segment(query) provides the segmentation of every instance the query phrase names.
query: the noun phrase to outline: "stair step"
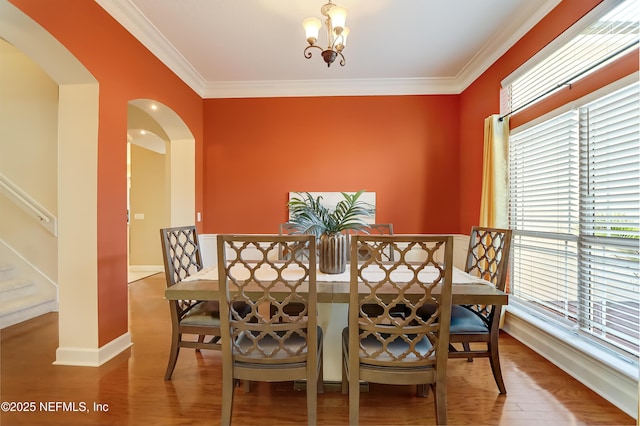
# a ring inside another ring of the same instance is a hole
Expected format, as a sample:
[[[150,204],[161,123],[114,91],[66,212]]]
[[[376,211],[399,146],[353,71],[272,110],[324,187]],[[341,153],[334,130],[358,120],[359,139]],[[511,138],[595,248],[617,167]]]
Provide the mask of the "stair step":
[[[35,317],[55,310],[57,309],[55,296],[46,294],[34,294],[10,300],[4,300],[0,301],[0,329],[10,326]]]
[[[4,300],[0,302],[0,317],[24,308],[34,306],[56,300],[51,295],[34,294],[25,296],[11,300]]]
[[[7,279],[5,280],[0,280],[0,292],[6,291],[10,291],[17,288],[23,287],[29,285],[31,285],[31,281],[26,279]]]
[[[7,295],[3,293],[19,294],[24,295],[30,294],[32,290],[33,286],[33,282],[29,280],[21,279],[10,279],[6,280],[0,280],[0,293],[3,297],[3,300]]]
[[[14,265],[9,263],[4,262],[0,262],[0,280],[3,280],[12,278],[14,274]]]

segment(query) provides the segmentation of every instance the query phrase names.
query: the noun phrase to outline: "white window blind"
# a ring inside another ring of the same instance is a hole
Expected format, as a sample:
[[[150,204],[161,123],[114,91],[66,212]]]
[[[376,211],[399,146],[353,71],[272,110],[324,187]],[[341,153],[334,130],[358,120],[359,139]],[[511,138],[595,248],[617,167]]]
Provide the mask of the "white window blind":
[[[581,148],[581,234],[579,255],[581,260],[580,276],[581,288],[579,305],[581,310],[579,317],[580,329],[597,337],[612,341],[616,344],[638,346],[638,324],[640,313],[638,309],[640,269],[639,244],[640,238],[640,144],[638,139],[640,130],[640,98],[638,92],[638,83],[587,105],[580,110]]]
[[[509,160],[510,226],[514,230],[512,260],[511,292],[516,298],[574,328],[581,334],[638,357],[640,311],[639,307],[640,289],[640,86],[635,83],[572,111],[564,113],[510,137]]]
[[[514,231],[512,261],[513,282],[512,291],[517,297],[531,301],[563,318],[576,320],[577,282],[577,246],[579,226],[579,182],[578,111],[570,111],[511,137],[510,144],[509,182],[510,198],[509,206],[510,226]]]
[[[594,71],[599,67],[589,68],[602,61],[606,61],[599,65],[604,65],[609,57],[616,53],[622,54],[637,47],[640,12],[640,2],[636,0],[624,0],[621,4],[599,19],[588,26],[577,35],[510,85],[510,95],[508,111],[517,110],[534,101],[542,99],[576,75],[588,69],[582,76]]]

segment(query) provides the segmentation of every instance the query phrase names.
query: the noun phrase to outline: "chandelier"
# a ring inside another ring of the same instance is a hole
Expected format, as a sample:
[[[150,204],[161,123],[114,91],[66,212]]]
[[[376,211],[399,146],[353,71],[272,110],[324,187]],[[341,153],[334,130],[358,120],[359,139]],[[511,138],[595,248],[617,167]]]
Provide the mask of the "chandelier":
[[[345,8],[336,5],[330,1],[321,7],[321,14],[326,17],[325,24],[327,28],[328,44],[327,48],[323,49],[317,45],[319,31],[322,25],[320,20],[316,18],[308,18],[303,21],[303,25],[309,45],[304,49],[304,54],[307,59],[312,58],[312,53],[310,49],[315,48],[321,50],[321,54],[328,67],[333,63],[338,56],[341,58],[339,62],[341,66],[345,66],[345,58],[342,52],[346,44],[347,37],[349,33],[349,28],[345,26],[347,12]]]

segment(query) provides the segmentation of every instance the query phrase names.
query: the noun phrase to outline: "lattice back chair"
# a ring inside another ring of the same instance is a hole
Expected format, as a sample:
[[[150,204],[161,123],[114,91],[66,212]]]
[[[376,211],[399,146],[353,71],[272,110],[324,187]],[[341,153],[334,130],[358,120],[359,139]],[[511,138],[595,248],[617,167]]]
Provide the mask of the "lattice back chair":
[[[359,235],[363,234],[374,235],[393,235],[393,224],[389,223],[382,223],[378,224],[369,224],[365,230],[359,231],[350,231],[348,235]],[[382,260],[387,261],[393,261],[394,252],[390,249],[380,253]],[[371,253],[363,248],[358,253],[358,259],[362,261],[367,260],[371,255]],[[351,252],[349,249],[348,256],[350,260]]]
[[[279,225],[279,236],[290,235],[300,235],[295,226],[290,223],[286,222]],[[297,304],[292,303],[287,306],[286,310],[289,315],[296,315],[300,313],[304,306]],[[289,258],[291,255],[291,251],[284,245],[280,245],[278,252],[278,258],[282,260]],[[302,249],[297,252],[299,257],[303,260],[307,262],[309,261],[309,254],[307,249]],[[276,308],[272,307],[270,312],[275,313]]]
[[[292,235],[300,235],[296,228],[291,224],[287,222],[279,224],[279,236]],[[278,257],[279,259],[283,260],[290,256],[291,252],[283,245],[279,246]],[[301,250],[297,252],[299,256],[301,256],[303,260],[309,261],[309,253],[305,250]]]
[[[309,235],[282,236],[268,235],[218,235],[218,268],[221,297],[221,319],[223,350],[222,425],[231,424],[233,402],[234,384],[237,380],[275,382],[301,380],[306,379],[308,424],[316,424],[317,393],[322,391],[322,330],[317,324],[316,253],[316,237]],[[244,316],[235,310],[234,303],[243,302],[251,309]],[[263,253],[260,260],[247,260],[245,253],[249,251]],[[281,248],[292,254],[285,260],[273,260]],[[290,304],[302,305],[302,310],[291,315],[286,307]],[[300,255],[304,250],[310,254],[308,262]],[[271,315],[269,307],[275,307],[275,313]]]
[[[208,349],[220,350],[220,332],[219,305],[217,301],[175,300],[169,300],[172,324],[172,334],[170,354],[164,380],[170,380],[181,348]],[[195,225],[160,229],[161,242],[162,246],[167,287],[174,285],[203,268],[202,258],[197,233]],[[183,334],[199,336],[197,341],[183,339]],[[212,336],[210,340],[205,343],[205,336]]]
[[[418,385],[419,394],[428,384],[434,391],[437,424],[447,424],[447,414],[446,369],[447,365],[449,321],[451,308],[453,260],[453,236],[388,236],[354,235],[352,241],[350,292],[348,327],[343,330],[343,374],[342,391],[349,394],[349,423],[355,425],[359,423],[359,381],[390,384]],[[436,306],[433,317],[423,318],[417,312],[425,304],[432,304]],[[363,312],[363,307],[376,304],[381,312],[379,316],[370,316]],[[373,255],[368,261],[358,261],[357,254],[360,249],[370,250]],[[390,249],[394,252],[394,262],[382,262],[380,253]],[[410,253],[421,253],[419,261],[410,261]],[[404,315],[397,315],[395,307],[403,305]],[[438,263],[437,258],[444,259],[443,263]]]
[[[350,231],[349,236],[356,235],[393,235],[393,225],[389,223],[385,223],[381,224],[370,224],[365,230],[359,231]],[[372,253],[366,245],[358,248],[358,260],[363,261],[368,260],[372,257]],[[364,306],[362,310],[366,314],[370,316],[380,315],[379,306],[373,304]],[[380,252],[379,256],[382,261],[393,261],[394,257],[393,247],[389,246],[387,250]],[[401,304],[393,309],[397,313],[403,312],[404,308]],[[350,261],[351,250],[349,250],[348,255]]]
[[[461,306],[455,305],[452,309],[450,331],[450,358],[466,358],[470,361],[476,357],[489,357],[495,381],[501,394],[507,394],[501,371],[498,351],[499,327],[502,306],[496,305],[467,305]],[[480,227],[473,227],[470,236],[465,271],[473,275],[491,282],[498,289],[504,292],[507,278],[512,231],[507,229]],[[471,344],[479,344],[481,348],[471,348]]]

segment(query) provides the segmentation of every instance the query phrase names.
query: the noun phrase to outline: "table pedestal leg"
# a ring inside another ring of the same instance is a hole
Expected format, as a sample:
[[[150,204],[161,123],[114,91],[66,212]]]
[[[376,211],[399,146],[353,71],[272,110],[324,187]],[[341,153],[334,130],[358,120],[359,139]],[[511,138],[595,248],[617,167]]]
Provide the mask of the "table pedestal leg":
[[[317,303],[318,317],[318,325],[320,325],[323,331],[323,375],[325,391],[341,391],[342,371],[342,331],[347,326],[348,320],[348,303]],[[306,389],[306,381],[296,381],[294,387],[299,390]],[[361,391],[368,391],[368,383],[361,382]]]
[[[323,364],[324,371],[323,372],[325,383],[341,383],[342,377],[342,342],[341,337],[343,329],[347,326],[348,320],[348,304],[344,303],[318,303],[318,323],[323,330],[324,339],[323,350],[324,363]]]

